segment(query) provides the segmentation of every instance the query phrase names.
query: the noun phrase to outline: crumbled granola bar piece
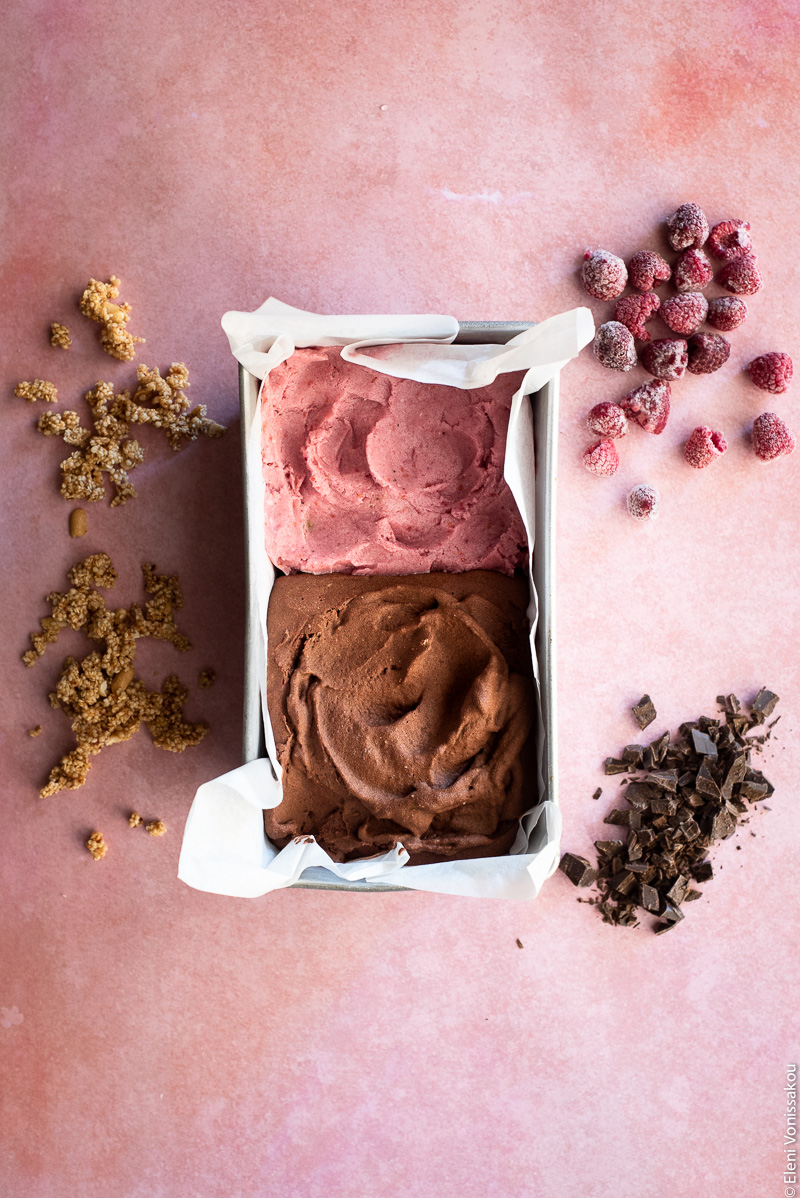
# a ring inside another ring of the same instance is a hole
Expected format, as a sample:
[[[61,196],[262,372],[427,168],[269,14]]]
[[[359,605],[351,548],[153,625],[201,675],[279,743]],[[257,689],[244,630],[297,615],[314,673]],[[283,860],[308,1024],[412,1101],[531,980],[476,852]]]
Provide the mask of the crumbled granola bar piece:
[[[202,670],[199,675],[198,680],[199,687],[202,689],[208,689],[212,687],[216,678],[216,673],[214,669],[209,667]]]
[[[24,381],[17,384],[14,391],[15,396],[25,398],[30,404],[39,400],[50,403],[57,403],[57,389],[55,384],[45,380],[35,379],[31,381]]]
[[[151,836],[158,837],[163,836],[167,830],[167,826],[160,820],[146,823],[146,830]]]
[[[93,831],[86,842],[86,846],[94,859],[97,860],[101,859],[106,855],[108,848],[101,832]]]
[[[133,811],[130,815],[128,819],[129,827],[134,828],[142,824],[143,820],[141,815],[137,811]]]
[[[93,757],[105,746],[129,739],[144,722],[157,746],[178,752],[199,742],[209,729],[206,724],[187,724],[181,711],[189,692],[173,674],[164,680],[160,691],[150,692],[133,671],[137,639],[146,635],[170,641],[180,652],[192,647],[175,623],[173,610],[184,605],[177,576],[160,576],[150,562],[143,565],[145,592],[151,597],[144,605],[132,604],[129,609],[110,610],[98,589],[112,587],[118,578],[108,554],[95,554],[77,563],[70,572],[70,591],[48,595],[53,615],[41,619],[42,633],[32,635],[33,648],[22,656],[26,665],[33,665],[49,643],[54,643],[63,627],[82,631],[101,646],[80,661],[71,656],[65,659],[55,691],[50,696],[51,707],[62,709],[70,719],[77,744],[51,771],[41,797],[84,785]]]
[[[64,324],[57,322],[52,322],[50,328],[50,342],[52,346],[67,349],[71,346],[72,340],[68,329]]]
[[[131,335],[126,328],[130,316],[131,308],[129,304],[116,305],[113,301],[119,294],[119,279],[113,274],[107,284],[91,278],[79,302],[80,311],[90,319],[101,324],[101,345],[105,352],[121,361],[133,360],[135,353],[135,344],[143,342],[143,338]]]
[[[150,424],[164,430],[173,450],[180,450],[186,441],[195,441],[201,434],[214,438],[220,437],[227,431],[225,427],[208,418],[206,405],[199,405],[189,411],[190,403],[184,392],[189,385],[188,370],[184,363],[173,363],[163,379],[158,368],[150,369],[141,363],[137,368],[138,385],[132,397],[127,399],[121,406],[126,420],[132,423]]]
[[[40,724],[28,729],[28,735],[33,738],[37,737],[41,734],[42,730],[42,726]]]

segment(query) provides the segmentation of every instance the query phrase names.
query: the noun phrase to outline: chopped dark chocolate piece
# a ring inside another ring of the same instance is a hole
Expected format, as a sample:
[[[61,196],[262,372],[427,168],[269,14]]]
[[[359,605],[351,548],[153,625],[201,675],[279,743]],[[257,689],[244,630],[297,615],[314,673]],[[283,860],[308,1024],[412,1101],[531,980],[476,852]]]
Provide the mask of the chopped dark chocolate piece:
[[[766,717],[772,714],[779,700],[778,696],[763,687],[758,693],[752,705],[752,711]]]
[[[648,777],[648,783],[653,785],[664,791],[674,793],[677,791],[678,779],[678,773],[676,769],[670,770],[655,770],[651,771]]]
[[[682,901],[683,903],[696,900],[702,897],[702,892],[698,890],[689,888],[686,892]]]
[[[644,746],[636,744],[632,744],[625,747],[622,755],[624,760],[636,768],[640,768],[644,750]]]
[[[592,797],[595,800],[599,799],[602,794],[602,788],[598,787],[594,793]]]
[[[651,743],[650,747],[655,765],[661,765],[667,752],[669,746],[670,736],[667,731],[660,737]]]
[[[718,798],[720,797],[720,789],[713,777],[710,770],[707,759],[705,757],[697,774],[696,783],[696,789],[703,794]]]
[[[701,830],[694,818],[690,818],[682,823],[681,827],[684,839],[688,842],[697,838],[700,834]]]
[[[683,900],[686,891],[689,885],[689,878],[680,874],[675,880],[666,892],[664,897],[671,903],[678,907]]]
[[[623,869],[613,876],[610,880],[610,884],[612,889],[624,895],[628,894],[636,882],[636,874],[629,870]]]
[[[736,822],[734,818],[726,808],[723,808],[714,815],[710,825],[709,834],[713,840],[726,839],[734,833],[736,826]]]
[[[707,756],[712,759],[716,759],[718,755],[717,746],[711,739],[707,733],[694,729],[692,732],[692,738],[694,750],[697,754]]]
[[[684,915],[679,906],[667,901],[661,914],[662,919],[669,923],[676,923],[683,919]]]
[[[564,853],[559,864],[559,868],[575,886],[590,886],[596,879],[597,873],[591,866],[590,862],[584,858],[570,853]]]
[[[650,809],[653,814],[660,815],[670,816],[675,814],[677,809],[677,800],[664,795],[653,799],[650,804]]]
[[[660,935],[676,926],[674,922],[665,922],[655,924],[655,934]]]
[[[596,848],[600,857],[612,857],[617,854],[621,853],[625,846],[622,841],[616,840],[599,840],[594,842]]]
[[[641,905],[644,909],[653,913],[658,913],[661,906],[661,898],[657,890],[653,887],[643,882],[641,889]]]
[[[741,709],[741,705],[735,694],[717,696],[717,703],[724,711],[736,715]]]
[[[738,792],[738,796],[751,802],[756,802],[769,796],[769,789],[768,784],[745,780],[739,784]]]
[[[604,823],[608,824],[638,828],[641,823],[641,816],[639,812],[629,809],[614,809],[605,817]]]
[[[613,775],[623,773],[629,771],[629,766],[627,762],[617,759],[609,757],[604,761],[604,773],[607,775]]]
[[[641,730],[643,730],[647,727],[655,720],[657,713],[649,695],[645,694],[641,699],[632,709],[633,714]]]
[[[713,876],[713,869],[711,861],[704,861],[692,866],[690,872],[695,881],[699,882],[703,882],[711,880]]]

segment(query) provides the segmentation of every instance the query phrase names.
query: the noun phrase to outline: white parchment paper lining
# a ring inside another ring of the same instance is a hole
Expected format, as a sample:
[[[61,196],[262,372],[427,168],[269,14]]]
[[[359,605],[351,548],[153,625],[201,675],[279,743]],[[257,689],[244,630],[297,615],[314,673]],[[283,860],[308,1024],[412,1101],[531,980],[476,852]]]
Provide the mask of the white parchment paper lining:
[[[402,845],[375,858],[342,864],[334,862],[312,838],[299,838],[279,851],[265,836],[261,810],[277,806],[282,799],[281,773],[266,704],[267,603],[276,572],[264,548],[263,517],[265,493],[261,464],[261,402],[246,432],[246,450],[252,484],[247,499],[250,521],[251,597],[257,606],[261,636],[257,654],[268,759],[255,760],[199,787],[185,826],[178,877],[193,888],[240,897],[256,897],[294,883],[306,869],[322,866],[344,881],[368,879],[431,892],[525,900],[534,898],[558,861],[561,815],[553,801],[537,802],[524,818],[510,855],[411,867]],[[594,337],[591,312],[583,307],[550,318],[501,345],[453,345],[459,322],[448,316],[324,316],[297,310],[271,298],[253,313],[227,312],[221,321],[235,357],[260,380],[301,346],[342,346],[342,357],[391,376],[467,389],[487,386],[501,373],[526,370],[522,385],[512,399],[504,473],[521,513],[531,550],[534,546],[534,450],[531,406],[523,398],[541,388]],[[531,649],[538,681],[533,641],[538,604],[531,576]],[[369,354],[369,346],[389,346],[378,360]]]

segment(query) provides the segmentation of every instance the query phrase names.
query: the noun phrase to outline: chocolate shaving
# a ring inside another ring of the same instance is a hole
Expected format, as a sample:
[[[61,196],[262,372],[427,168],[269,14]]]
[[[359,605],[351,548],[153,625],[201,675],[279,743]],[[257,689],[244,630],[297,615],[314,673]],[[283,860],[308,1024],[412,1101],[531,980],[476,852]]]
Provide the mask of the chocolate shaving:
[[[625,802],[628,806],[614,806],[603,822],[628,829],[627,840],[596,840],[597,870],[587,860],[568,853],[562,859],[561,868],[576,885],[596,885],[597,895],[583,900],[597,907],[604,922],[627,927],[638,925],[638,908],[659,917],[653,928],[657,935],[669,930],[684,918],[682,905],[702,897],[697,885],[712,880],[714,871],[707,854],[713,845],[732,836],[741,817],[756,803],[768,798],[775,790],[761,772],[750,766],[750,757],[771,736],[769,726],[761,737],[746,734],[763,725],[779,700],[771,691],[761,689],[747,714],[735,694],[717,697],[725,721],[707,717],[682,724],[674,742],[667,732],[646,747],[627,745],[619,758],[606,758],[605,773],[632,773],[616,803]],[[633,710],[642,728],[655,717],[655,710],[647,695]]]

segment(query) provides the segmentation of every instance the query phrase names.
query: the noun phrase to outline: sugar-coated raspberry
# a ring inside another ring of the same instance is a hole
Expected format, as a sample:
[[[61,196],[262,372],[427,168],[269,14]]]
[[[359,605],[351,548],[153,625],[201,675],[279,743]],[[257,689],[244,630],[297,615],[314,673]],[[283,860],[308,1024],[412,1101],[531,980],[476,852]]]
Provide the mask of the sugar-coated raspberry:
[[[679,295],[666,300],[662,306],[661,311],[662,318],[669,328],[674,332],[686,335],[690,335],[696,331],[706,318],[709,306],[705,297],[699,292],[692,292]]]
[[[630,491],[627,497],[626,504],[628,512],[634,519],[642,521],[657,518],[660,498],[657,489],[646,484],[639,484]]]
[[[752,433],[752,439],[753,447],[757,457],[763,461],[768,461],[781,456],[790,454],[794,451],[796,443],[793,435],[779,416],[771,412],[766,412],[758,416],[754,422]]]
[[[753,295],[761,290],[763,283],[755,255],[750,254],[727,262],[723,267],[718,277],[718,282],[727,290],[735,294]]]
[[[719,223],[713,227],[709,235],[708,242],[711,252],[718,258],[730,260],[752,253],[752,242],[749,223],[737,219],[733,219]]]
[[[694,429],[687,441],[684,452],[685,459],[689,465],[697,469],[702,469],[726,452],[728,446],[721,432],[713,430],[707,426],[699,426]]]
[[[724,296],[708,301],[708,313],[706,318],[709,324],[722,331],[731,331],[743,323],[747,316],[748,309],[745,301],[735,296]]]
[[[673,380],[680,378],[685,372],[688,360],[687,341],[679,339],[661,338],[647,344],[642,354],[642,364],[649,373],[660,379]]]
[[[658,311],[661,305],[659,298],[653,292],[642,295],[628,295],[617,299],[614,310],[614,319],[625,325],[634,337],[642,341],[649,341],[651,336],[644,326]]]
[[[619,321],[610,321],[603,324],[598,328],[593,344],[594,352],[601,364],[610,369],[628,372],[635,366],[637,359],[633,336],[629,330]]]
[[[787,390],[793,374],[793,365],[791,357],[787,353],[777,352],[769,352],[753,360],[746,369],[752,381],[760,388],[773,394],[781,394]]]
[[[674,275],[674,284],[677,291],[682,292],[692,292],[701,290],[710,283],[713,277],[713,272],[710,262],[702,250],[693,248],[685,251],[681,256],[675,266]]]
[[[634,254],[629,263],[629,275],[631,284],[637,289],[644,292],[651,292],[656,285],[669,280],[671,276],[671,269],[667,262],[658,254],[652,251],[642,250]]]
[[[619,466],[619,457],[613,441],[608,439],[602,439],[589,446],[583,454],[583,464],[588,471],[598,476],[611,476],[616,472]]]
[[[660,379],[651,379],[650,381],[634,389],[620,400],[620,405],[626,413],[633,417],[645,431],[658,435],[665,429],[670,414],[671,394],[669,383]]]
[[[690,373],[697,374],[707,374],[716,371],[727,361],[731,351],[730,343],[720,334],[697,333],[690,338],[688,344],[688,361],[687,368]]]
[[[671,246],[674,250],[678,251],[690,248],[699,248],[704,244],[709,234],[709,226],[706,218],[699,206],[693,203],[683,203],[667,221],[668,239]]]
[[[627,417],[623,409],[615,403],[604,401],[594,406],[588,414],[587,423],[590,430],[603,438],[621,438],[627,434]]]
[[[603,250],[594,251],[587,249],[584,254],[584,260],[581,271],[582,282],[586,291],[595,298],[603,300],[615,299],[624,290],[627,280],[627,269],[623,260],[607,251]]]

